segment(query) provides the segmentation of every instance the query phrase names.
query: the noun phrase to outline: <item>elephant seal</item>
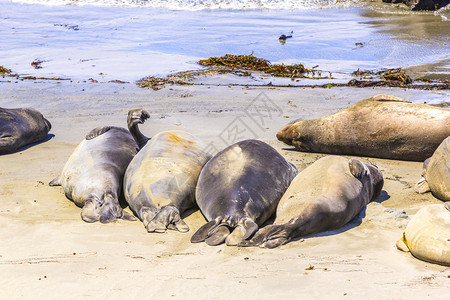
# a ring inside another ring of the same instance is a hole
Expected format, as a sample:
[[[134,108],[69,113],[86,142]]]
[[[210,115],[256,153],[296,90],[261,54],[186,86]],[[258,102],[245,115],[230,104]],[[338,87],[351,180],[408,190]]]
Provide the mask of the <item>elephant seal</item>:
[[[432,155],[441,142],[450,135],[450,110],[421,104],[414,104],[407,100],[387,95],[378,95],[360,101],[349,107],[331,115],[320,118],[301,121],[286,126],[277,133],[277,138],[281,141],[294,146],[299,150],[304,151],[334,154],[340,154],[375,157],[402,160],[423,161]]]
[[[367,204],[379,196],[384,183],[383,176],[376,166],[361,162],[356,159],[348,159],[337,156],[327,156],[318,160],[297,175],[292,182],[280,201],[276,213],[276,218],[273,225],[269,225],[259,230],[251,240],[244,241],[238,246],[259,246],[269,248],[274,248],[286,243],[294,238],[301,237],[321,232],[340,228],[357,216]]]
[[[279,201],[293,179],[298,173],[297,169],[272,147],[266,143],[256,140],[244,140],[228,147],[221,151],[206,164],[201,173],[198,181],[196,193],[197,204],[205,217],[209,222],[198,229],[191,239],[193,243],[205,241],[209,245],[219,245],[225,241],[227,245],[235,245],[251,236],[275,211]]]
[[[0,107],[0,155],[12,153],[22,147],[30,144],[44,140],[51,128],[51,124],[48,120],[44,118],[42,114],[36,110],[28,108],[29,109],[8,109]]]
[[[422,207],[410,221],[404,231],[402,239],[398,240],[396,245],[399,250],[409,252],[418,259],[433,263],[450,266],[450,202],[446,202],[442,204],[433,204]]]
[[[139,149],[134,137],[130,133],[126,128],[108,126],[93,129],[77,147],[69,158],[62,171],[61,175],[49,183],[50,186],[62,185],[66,196],[78,206],[82,207],[81,218],[87,222],[94,222],[99,220],[102,224],[114,221],[119,218],[130,220],[136,220],[133,216],[122,210],[118,200],[122,190],[123,177],[127,167]],[[140,114],[144,119],[150,116],[146,112]],[[137,122],[131,122],[132,127]],[[131,114],[134,110],[129,112],[129,119]]]
[[[422,178],[415,184],[415,191],[420,194],[431,191],[432,194],[443,201],[450,201],[450,135],[442,142],[431,157],[424,161],[422,173]]]
[[[206,151],[206,145],[196,137],[186,132],[177,130],[159,133],[146,143],[146,139],[136,126],[132,132],[141,145],[145,144],[131,162],[126,171],[124,179],[124,190],[125,198],[133,212],[144,224],[148,232],[165,232],[167,228],[183,232],[187,232],[189,228],[179,215],[196,204],[194,197],[197,180],[203,165],[209,160],[210,156]],[[135,112],[134,120],[139,120],[139,112]]]

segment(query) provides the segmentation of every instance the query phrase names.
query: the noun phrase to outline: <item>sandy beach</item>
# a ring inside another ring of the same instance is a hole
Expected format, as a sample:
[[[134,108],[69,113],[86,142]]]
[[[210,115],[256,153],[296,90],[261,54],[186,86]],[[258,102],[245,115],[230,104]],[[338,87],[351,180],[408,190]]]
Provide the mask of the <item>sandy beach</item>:
[[[80,219],[80,209],[65,197],[60,187],[49,187],[48,182],[58,175],[74,148],[92,128],[105,125],[125,126],[128,109],[142,107],[152,116],[141,128],[148,137],[164,130],[179,129],[193,133],[211,145],[211,151],[220,150],[237,139],[256,138],[269,143],[301,170],[324,155],[300,152],[276,140],[275,133],[284,125],[298,118],[312,118],[327,115],[375,94],[391,94],[419,103],[449,99],[445,92],[379,88],[375,89],[338,88],[327,89],[295,88],[262,88],[195,86],[170,86],[158,91],[137,88],[134,84],[115,84],[32,81],[20,81],[16,83],[0,82],[0,107],[33,107],[41,111],[52,124],[51,138],[44,142],[0,158],[0,282],[2,299],[102,299],[106,298],[183,299],[293,299],[361,299],[445,299],[450,293],[450,268],[420,261],[396,249],[395,244],[408,220],[424,205],[441,202],[430,194],[418,195],[413,190],[414,183],[420,178],[422,163],[369,158],[360,159],[375,163],[383,172],[385,183],[381,196],[356,219],[342,229],[293,241],[277,249],[243,248],[190,243],[190,236],[206,221],[197,208],[183,215],[191,230],[184,234],[172,231],[161,234],[148,234],[141,222],[119,221],[111,224],[85,223]],[[255,108],[266,108],[259,120],[253,113]]]

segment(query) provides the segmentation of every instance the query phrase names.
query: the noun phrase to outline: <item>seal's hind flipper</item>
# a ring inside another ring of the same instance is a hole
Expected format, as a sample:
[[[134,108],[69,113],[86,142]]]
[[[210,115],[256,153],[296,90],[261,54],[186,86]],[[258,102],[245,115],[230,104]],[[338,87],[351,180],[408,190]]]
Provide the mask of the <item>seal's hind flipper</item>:
[[[283,225],[269,225],[259,230],[255,235],[250,241],[243,241],[238,244],[238,246],[246,247],[253,246],[259,246],[267,248],[274,248],[289,242],[291,238],[290,238],[287,225],[285,224]]]
[[[95,138],[110,130],[113,127],[109,126],[105,126],[103,127],[99,127],[95,128],[90,132],[86,135],[85,139],[88,140],[94,139]]]
[[[154,217],[146,226],[148,232],[157,232],[161,233],[169,229],[177,230],[181,232],[185,232],[189,231],[189,227],[181,218],[179,210],[173,206],[164,206],[159,212],[158,211]]]
[[[247,239],[255,233],[258,229],[258,225],[252,220],[248,218],[244,218],[239,221],[239,222],[233,231],[226,239],[226,244],[229,246],[236,246],[242,241]]]
[[[356,159],[350,159],[349,162],[349,168],[352,175],[357,178],[360,179],[362,178],[365,172],[365,170],[364,166],[362,162]]]
[[[213,228],[218,224],[217,219],[215,220],[210,221],[199,228],[194,234],[191,238],[191,243],[197,243],[205,241],[208,236],[209,231]]]
[[[100,220],[100,204],[98,201],[89,199],[91,200],[86,201],[81,211],[81,216],[82,220],[88,223],[92,223]]]
[[[428,192],[432,191],[431,190],[428,183],[426,179],[422,177],[419,181],[415,184],[414,189],[415,192],[421,194]]]
[[[128,221],[136,221],[136,218],[131,214],[124,210],[123,209],[123,214],[121,218],[122,219]]]
[[[222,224],[217,227],[217,228],[205,241],[207,245],[214,246],[219,245],[223,243],[230,234],[229,226]]]
[[[61,186],[61,177],[60,175],[54,179],[53,180],[49,182],[49,186]]]
[[[144,123],[146,119],[150,118],[150,114],[146,111],[145,110],[138,108],[140,109],[133,109],[128,112],[127,121],[128,129],[138,145],[140,149],[145,146],[149,138],[145,137],[140,131],[138,125],[138,124],[142,124]]]

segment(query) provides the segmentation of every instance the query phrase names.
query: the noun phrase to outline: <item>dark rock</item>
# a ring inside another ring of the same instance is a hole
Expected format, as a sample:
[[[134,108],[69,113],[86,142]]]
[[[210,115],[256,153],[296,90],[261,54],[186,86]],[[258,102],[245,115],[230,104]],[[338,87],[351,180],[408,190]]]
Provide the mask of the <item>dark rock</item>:
[[[383,2],[388,3],[403,3],[409,7],[412,11],[423,10],[436,10],[446,6],[450,4],[450,0],[382,0]]]

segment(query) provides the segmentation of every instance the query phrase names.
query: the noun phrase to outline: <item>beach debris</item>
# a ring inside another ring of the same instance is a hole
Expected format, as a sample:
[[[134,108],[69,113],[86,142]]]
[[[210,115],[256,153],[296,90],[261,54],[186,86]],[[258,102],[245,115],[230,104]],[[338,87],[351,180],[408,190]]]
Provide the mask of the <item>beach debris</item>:
[[[77,25],[61,24],[54,24],[54,26],[64,27],[65,28],[69,30],[79,31],[77,30],[79,30],[79,26]]]
[[[356,41],[355,46],[359,47],[363,47],[364,44],[361,42],[357,42]]]
[[[226,54],[225,56],[217,57],[211,57],[207,59],[198,61],[200,65],[212,68],[218,68],[232,70],[240,69],[238,70],[257,71],[262,72],[277,77],[300,78],[307,77],[304,75],[310,73],[314,75],[314,71],[307,69],[301,64],[283,65],[285,64],[271,64],[271,62],[265,59],[255,57],[253,54],[247,55],[238,55]]]
[[[11,70],[6,68],[7,67],[1,66],[0,67],[0,74],[2,75],[7,74],[11,74],[12,71]]]
[[[313,270],[316,268],[314,266],[310,264],[310,266],[304,269],[307,270]]]
[[[353,72],[351,75],[366,79],[381,79],[381,81],[385,81],[402,85],[411,84],[413,80],[400,68],[394,68],[392,69],[387,69],[379,71],[362,70],[358,69],[358,70]],[[383,82],[376,84],[377,87],[383,84]],[[393,86],[388,84],[385,86]]]
[[[31,61],[31,66],[35,68],[36,69],[41,69],[42,67],[41,65],[44,61],[37,59],[35,59],[32,63]]]
[[[88,81],[92,83],[98,83],[98,80],[92,79],[94,78],[89,78]]]
[[[144,88],[150,88],[156,91],[161,89],[165,87],[166,84],[177,85],[190,85],[190,83],[184,82],[186,81],[170,79],[169,76],[165,78],[157,77],[153,76],[149,76],[141,79],[136,82],[139,87]]]
[[[291,31],[290,35],[281,34],[279,38],[279,42],[284,45],[286,41],[288,38],[292,38],[293,37],[292,33],[293,35],[293,31]]]

